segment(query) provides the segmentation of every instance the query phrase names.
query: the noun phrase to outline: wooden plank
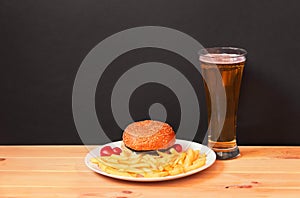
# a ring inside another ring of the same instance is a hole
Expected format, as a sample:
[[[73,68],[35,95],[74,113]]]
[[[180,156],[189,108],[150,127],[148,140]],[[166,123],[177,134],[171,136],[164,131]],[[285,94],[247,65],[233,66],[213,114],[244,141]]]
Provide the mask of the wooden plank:
[[[217,188],[215,187],[223,188],[227,186],[242,185],[251,185],[256,187],[290,189],[300,189],[299,180],[300,174],[267,174],[261,173],[257,174],[247,173],[212,173],[208,171],[204,171],[195,175],[180,179],[171,181],[154,183],[142,183],[122,181],[102,176],[92,172],[57,172],[53,173],[49,172],[31,172],[15,171],[13,172],[2,172],[1,174],[0,187],[11,187],[15,186],[22,187],[72,187],[76,186],[81,187],[109,187],[120,186],[141,187],[145,188],[150,187],[177,187],[204,188]]]
[[[276,197],[280,198],[285,197],[299,197],[300,190],[290,189],[276,189],[268,188],[270,189],[260,188],[226,188],[204,189],[200,188],[198,189],[194,189],[178,187],[152,188],[134,188],[120,187],[104,188],[100,186],[99,187],[89,188],[78,188],[74,187],[66,188],[50,188],[46,187],[32,188],[19,187],[15,188],[6,188],[4,189],[0,188],[0,194],[4,197],[17,197],[21,198],[36,197],[57,198],[55,197],[74,198],[91,198],[95,197],[116,198],[136,198],[171,197],[175,198],[180,197],[192,198],[199,197],[267,197]]]
[[[40,172],[91,172],[84,163],[84,158],[80,157],[72,158],[74,157],[56,158],[43,158],[31,157],[27,158],[9,157],[4,160],[0,161],[0,172],[15,171]],[[251,159],[244,159],[242,158],[238,160],[221,161],[217,161],[208,171],[216,173],[220,172],[233,173],[277,173],[296,174],[300,174],[300,160],[290,159],[263,159],[259,160]]]
[[[298,146],[289,146],[291,147],[285,146],[241,146],[240,148],[239,146],[241,153],[241,157],[239,158],[256,159],[269,159],[273,158],[286,159],[300,159],[300,147]]]
[[[0,161],[0,173],[10,171],[10,172],[14,171],[35,172],[88,172],[90,171],[86,166],[84,163],[84,158],[82,157],[78,157],[74,158],[70,157],[60,158],[43,158],[31,157],[27,158],[9,157],[10,158],[5,158],[5,160]]]
[[[84,146],[80,145],[78,146],[0,146],[0,158],[7,157],[50,157],[48,158],[55,157],[55,158],[62,157],[81,157],[86,155],[91,148],[95,148],[95,146]],[[273,158],[296,159],[300,159],[300,146],[293,146],[289,147],[285,146],[240,146],[241,156],[240,158],[258,158],[262,159],[263,158],[268,159]]]
[[[194,197],[205,196],[209,197],[213,196],[220,197],[228,196],[245,197],[263,197],[271,195],[273,197],[298,197],[300,193],[300,147],[240,147],[242,156],[234,160],[222,161],[218,161],[210,168],[202,172],[189,177],[171,181],[151,183],[142,183],[122,181],[102,176],[91,171],[86,167],[83,160],[88,150],[85,146],[0,146],[0,197],[116,197],[153,197],[157,196],[174,197]],[[127,194],[121,191],[129,191],[132,193]]]
[[[85,156],[85,154],[89,152],[89,148],[93,148],[94,147],[78,146],[0,146],[0,158],[7,157],[46,157],[50,158],[52,157],[56,158],[63,157],[81,157]]]

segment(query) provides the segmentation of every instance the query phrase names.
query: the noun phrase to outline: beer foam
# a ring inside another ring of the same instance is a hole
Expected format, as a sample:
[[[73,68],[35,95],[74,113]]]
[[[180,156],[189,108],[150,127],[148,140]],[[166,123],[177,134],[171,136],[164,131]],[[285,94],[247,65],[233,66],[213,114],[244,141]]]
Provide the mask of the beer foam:
[[[201,55],[200,57],[200,61],[207,63],[214,64],[233,64],[238,63],[245,62],[246,59],[245,56],[238,54],[229,54],[224,53],[220,54],[211,54]]]

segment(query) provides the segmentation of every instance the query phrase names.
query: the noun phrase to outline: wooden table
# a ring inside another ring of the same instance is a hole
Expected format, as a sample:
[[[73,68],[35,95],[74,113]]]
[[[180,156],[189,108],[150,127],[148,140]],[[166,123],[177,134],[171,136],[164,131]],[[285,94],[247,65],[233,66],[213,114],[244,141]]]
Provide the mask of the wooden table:
[[[88,151],[86,147],[82,146],[0,146],[0,197],[72,197],[88,198],[97,197],[129,198],[134,197],[216,197],[300,197],[300,147],[240,147],[242,155],[238,159],[223,161],[217,161],[213,166],[206,170],[195,175],[180,179],[166,182],[147,183],[127,182],[109,178],[90,171],[84,164],[84,157]]]

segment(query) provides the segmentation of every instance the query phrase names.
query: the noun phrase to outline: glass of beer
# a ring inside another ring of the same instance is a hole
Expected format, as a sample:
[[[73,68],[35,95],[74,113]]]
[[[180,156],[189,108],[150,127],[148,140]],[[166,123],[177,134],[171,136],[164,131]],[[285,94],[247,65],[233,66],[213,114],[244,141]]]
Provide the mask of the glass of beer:
[[[208,146],[215,151],[218,159],[230,159],[240,155],[236,140],[236,131],[237,113],[241,81],[247,53],[244,49],[229,47],[216,47],[214,48],[208,48],[200,50],[200,58],[202,77],[203,75],[208,115]]]

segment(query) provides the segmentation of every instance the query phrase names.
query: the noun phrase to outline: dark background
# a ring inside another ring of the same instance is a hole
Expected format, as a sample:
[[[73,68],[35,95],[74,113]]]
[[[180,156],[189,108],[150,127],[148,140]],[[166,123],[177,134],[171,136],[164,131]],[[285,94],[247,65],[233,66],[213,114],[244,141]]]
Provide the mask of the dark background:
[[[238,141],[240,145],[300,145],[299,123],[300,113],[300,86],[299,47],[300,23],[299,0],[281,1],[260,0],[246,1],[231,0],[187,1],[174,0],[166,1],[151,1],[141,0],[129,1],[41,0],[37,1],[23,0],[0,0],[0,61],[1,65],[0,80],[1,95],[0,100],[0,144],[81,144],[73,119],[72,110],[72,90],[77,71],[82,61],[91,49],[108,36],[129,28],[148,25],[174,28],[196,38],[204,47],[221,46],[235,46],[245,48],[249,53],[242,83],[238,116]],[[113,73],[146,61],[158,61],[186,69],[184,71],[195,87],[199,84],[197,92],[202,107],[205,107],[200,78],[193,75],[193,67],[185,60],[170,52],[149,48],[127,53],[116,59],[99,82],[96,97],[96,105],[97,113],[103,115],[99,119],[107,133],[113,140],[120,139],[122,131],[113,122],[109,108],[109,89],[101,90],[101,83],[113,87]],[[138,88],[131,99],[131,112],[135,119],[147,118],[147,105],[160,101],[164,104],[168,105],[168,120],[174,127],[178,126],[178,102],[171,91],[162,85],[151,84]],[[196,140],[200,140],[206,128],[205,108],[201,108],[201,123]]]

